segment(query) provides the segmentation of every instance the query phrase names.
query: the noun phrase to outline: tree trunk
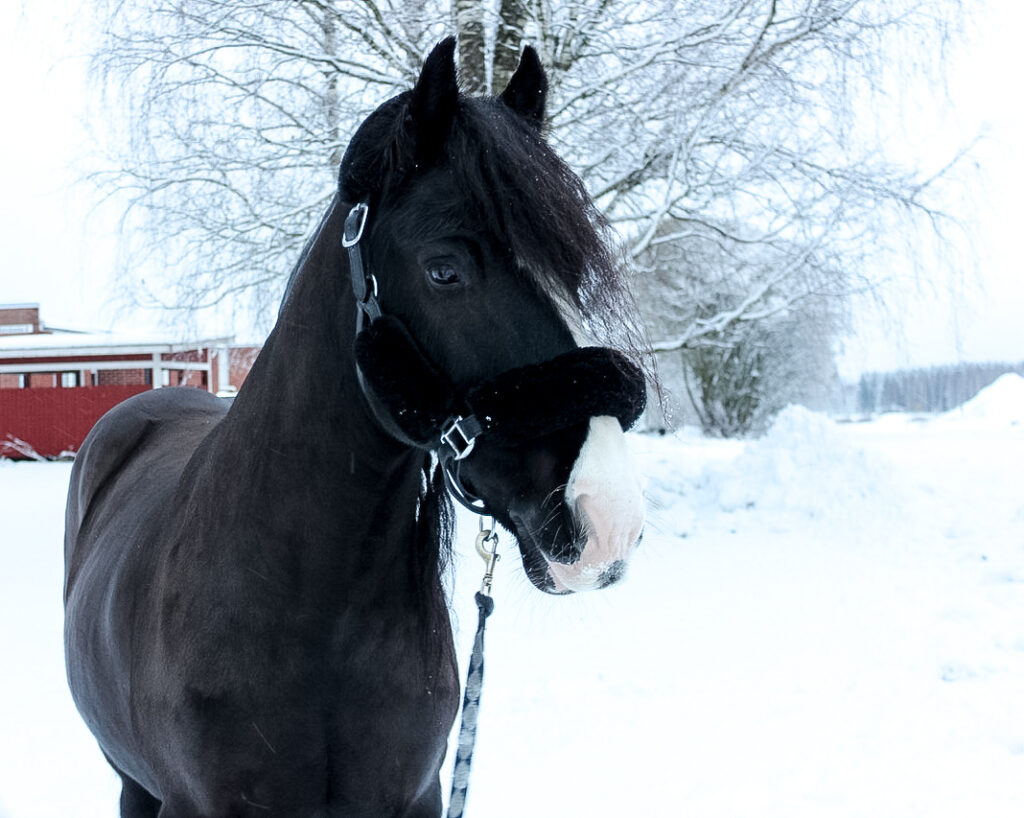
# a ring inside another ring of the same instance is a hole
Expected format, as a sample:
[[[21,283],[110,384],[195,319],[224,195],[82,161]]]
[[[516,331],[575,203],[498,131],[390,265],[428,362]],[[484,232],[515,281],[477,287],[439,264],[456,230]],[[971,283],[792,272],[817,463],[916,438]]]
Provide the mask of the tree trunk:
[[[493,93],[500,93],[505,87],[518,65],[520,55],[525,38],[525,32],[529,17],[527,0],[500,0],[499,17],[496,35],[492,88]]]
[[[454,5],[455,20],[458,37],[459,75],[461,87],[464,93],[477,94],[485,93],[488,89],[486,72],[483,4],[480,0],[455,0]]]
[[[324,95],[324,107],[327,130],[333,143],[338,146],[342,145],[340,132],[341,120],[338,96],[338,74],[331,65],[324,70],[326,85]],[[324,53],[328,55],[335,56],[337,46],[335,10],[332,4],[328,3],[323,10],[322,25]],[[342,151],[340,147],[335,147],[328,156],[329,166],[333,169],[340,167],[342,156]]]

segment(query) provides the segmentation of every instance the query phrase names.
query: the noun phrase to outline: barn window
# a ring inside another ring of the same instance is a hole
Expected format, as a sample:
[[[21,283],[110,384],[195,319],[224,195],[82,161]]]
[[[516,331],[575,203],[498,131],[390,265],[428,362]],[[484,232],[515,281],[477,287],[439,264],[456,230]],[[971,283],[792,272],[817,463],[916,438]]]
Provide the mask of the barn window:
[[[77,387],[79,384],[79,374],[76,370],[71,372],[62,372],[60,375],[60,386],[64,388]]]

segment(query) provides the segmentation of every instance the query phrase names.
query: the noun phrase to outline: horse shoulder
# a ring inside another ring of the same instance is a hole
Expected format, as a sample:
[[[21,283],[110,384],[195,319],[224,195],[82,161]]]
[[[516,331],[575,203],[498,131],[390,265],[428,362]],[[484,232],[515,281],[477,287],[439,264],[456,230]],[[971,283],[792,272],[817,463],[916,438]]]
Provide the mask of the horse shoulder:
[[[170,459],[184,463],[194,449],[226,411],[225,403],[208,392],[192,388],[167,388],[142,393],[120,403],[101,417],[84,441],[73,466],[66,510],[65,543],[65,599],[69,596],[74,572],[84,556],[81,552],[84,529],[118,484],[144,460]],[[180,435],[181,427],[192,434]]]

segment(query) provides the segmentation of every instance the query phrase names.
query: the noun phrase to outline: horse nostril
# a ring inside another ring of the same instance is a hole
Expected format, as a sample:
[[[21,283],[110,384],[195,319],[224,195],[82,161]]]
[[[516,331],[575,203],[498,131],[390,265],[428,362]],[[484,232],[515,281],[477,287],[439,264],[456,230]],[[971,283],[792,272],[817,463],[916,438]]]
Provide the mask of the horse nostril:
[[[540,541],[546,556],[549,560],[565,565],[573,565],[581,559],[587,539],[585,534],[572,511],[566,504],[562,503],[560,508],[549,513],[546,525],[542,528]]]
[[[616,583],[622,579],[626,572],[627,564],[625,560],[617,560],[602,572],[598,580],[597,588],[604,588]]]

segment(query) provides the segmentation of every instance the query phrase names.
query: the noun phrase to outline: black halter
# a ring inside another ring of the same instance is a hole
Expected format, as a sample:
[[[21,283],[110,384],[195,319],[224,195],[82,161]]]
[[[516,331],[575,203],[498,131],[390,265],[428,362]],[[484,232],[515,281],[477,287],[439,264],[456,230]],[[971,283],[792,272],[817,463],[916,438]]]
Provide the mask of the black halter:
[[[369,207],[367,203],[358,203],[351,209],[345,220],[341,245],[348,250],[351,284],[359,310],[360,321],[364,313],[371,322],[381,317],[381,311],[378,300],[378,286],[375,277],[367,272],[364,265],[359,243],[363,236],[369,215]]]
[[[370,212],[366,202],[356,204],[346,217],[342,242],[348,253],[352,287],[358,309],[355,354],[360,387],[377,419],[391,435],[405,443],[435,452],[453,498],[478,514],[491,514],[484,502],[465,488],[459,476],[460,463],[472,453],[478,437],[484,435],[502,445],[522,444],[596,416],[616,416],[625,430],[632,427],[646,405],[646,384],[641,370],[621,353],[606,347],[580,347],[546,362],[508,370],[460,394],[444,374],[434,366],[401,320],[381,312],[377,280],[366,268],[360,246]]]

